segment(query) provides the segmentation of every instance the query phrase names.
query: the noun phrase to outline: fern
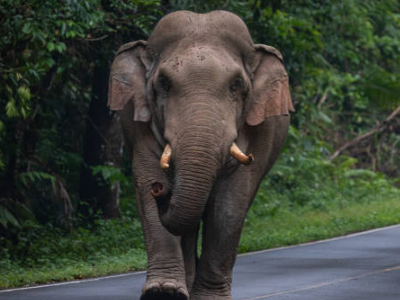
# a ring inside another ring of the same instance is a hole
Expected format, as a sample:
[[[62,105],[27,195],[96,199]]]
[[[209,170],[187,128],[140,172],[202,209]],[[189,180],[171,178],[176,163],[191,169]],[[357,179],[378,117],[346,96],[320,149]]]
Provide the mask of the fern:
[[[114,183],[120,182],[122,185],[126,185],[129,181],[119,168],[117,168],[113,166],[101,165],[97,165],[99,166],[95,166],[91,167],[93,175],[99,175],[107,182],[111,185],[116,184]]]
[[[52,175],[48,173],[36,171],[29,171],[31,172],[26,172],[18,174],[21,181],[26,187],[28,186],[28,182],[32,182],[32,183],[36,181],[47,180],[51,182],[53,190],[57,189],[56,188],[56,178]]]
[[[16,218],[10,210],[5,206],[1,204],[0,205],[0,224],[6,229],[8,228],[8,224],[10,224],[16,227],[20,227],[20,224]]]
[[[11,225],[20,228],[22,221],[29,220],[34,221],[35,218],[31,211],[23,204],[19,202],[9,198],[0,198],[0,224],[3,228],[7,229]]]

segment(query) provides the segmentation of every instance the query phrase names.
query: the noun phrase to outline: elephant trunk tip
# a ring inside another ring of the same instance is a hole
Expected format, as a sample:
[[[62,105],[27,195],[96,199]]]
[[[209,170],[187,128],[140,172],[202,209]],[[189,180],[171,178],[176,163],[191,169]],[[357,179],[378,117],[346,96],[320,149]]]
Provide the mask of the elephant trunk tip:
[[[151,194],[154,198],[158,198],[163,195],[163,188],[164,188],[162,183],[158,182],[154,182],[151,186]]]
[[[176,236],[183,236],[198,229],[199,224],[201,220],[197,221],[199,222],[191,220],[191,224],[187,224],[170,220],[169,222],[164,221],[162,217],[161,216],[161,221],[166,229],[172,234]]]

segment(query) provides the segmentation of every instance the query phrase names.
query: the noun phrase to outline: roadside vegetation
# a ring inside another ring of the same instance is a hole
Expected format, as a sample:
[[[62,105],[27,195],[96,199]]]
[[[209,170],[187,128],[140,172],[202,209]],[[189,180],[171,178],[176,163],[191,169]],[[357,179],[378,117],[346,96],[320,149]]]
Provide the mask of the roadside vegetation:
[[[246,219],[239,249],[241,253],[323,239],[358,231],[400,223],[400,4],[397,0],[314,1],[257,0],[241,1],[144,0],[36,1],[0,0],[0,108],[0,150],[0,289],[34,284],[83,278],[144,269],[147,261],[130,178],[130,164],[126,152],[121,156],[123,145],[117,118],[106,108],[108,71],[116,49],[125,42],[147,38],[158,19],[170,11],[185,9],[201,12],[217,9],[231,10],[241,16],[248,26],[256,43],[270,44],[282,51],[290,78],[292,98],[296,109],[285,147],[277,163],[263,182]]]
[[[290,245],[334,237],[354,232],[400,223],[400,190],[392,186],[392,183],[381,174],[361,170],[351,169],[348,165],[345,171],[340,171],[339,179],[334,173],[325,172],[325,166],[312,166],[313,169],[322,167],[323,178],[314,180],[311,187],[303,185],[293,189],[286,188],[288,177],[293,175],[300,176],[311,171],[297,168],[297,174],[288,174],[283,177],[282,173],[286,168],[283,162],[271,171],[271,176],[264,181],[252,207],[247,216],[239,248],[240,253]],[[66,234],[62,229],[49,225],[40,225],[28,224],[20,229],[18,247],[8,247],[16,252],[2,252],[0,263],[0,288],[6,288],[58,281],[73,280],[146,269],[146,254],[140,225],[135,214],[134,198],[122,198],[122,218],[107,220],[97,217],[92,227],[79,227]]]

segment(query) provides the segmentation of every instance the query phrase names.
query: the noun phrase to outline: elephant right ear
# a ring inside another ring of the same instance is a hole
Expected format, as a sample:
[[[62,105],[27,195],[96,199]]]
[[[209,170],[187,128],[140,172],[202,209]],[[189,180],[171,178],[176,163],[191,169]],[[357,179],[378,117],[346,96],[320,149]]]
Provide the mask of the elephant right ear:
[[[150,121],[151,115],[146,99],[145,82],[146,67],[148,67],[145,50],[146,48],[146,41],[138,41],[126,44],[120,47],[113,62],[111,69],[109,81],[108,104],[111,110],[122,110],[130,100],[134,102],[134,121],[146,122]]]

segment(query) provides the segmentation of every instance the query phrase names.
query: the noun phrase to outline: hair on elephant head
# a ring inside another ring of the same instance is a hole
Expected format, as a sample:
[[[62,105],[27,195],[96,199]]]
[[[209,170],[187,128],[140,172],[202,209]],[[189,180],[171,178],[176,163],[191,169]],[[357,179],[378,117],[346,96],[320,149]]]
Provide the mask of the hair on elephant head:
[[[230,162],[232,155],[239,163],[248,164],[253,160],[253,156],[244,154],[248,149],[249,141],[242,142],[244,149],[240,150],[236,143],[244,127],[257,126],[272,116],[288,115],[293,109],[288,86],[288,77],[283,66],[281,54],[272,47],[259,44],[254,44],[246,26],[239,17],[229,12],[217,11],[206,14],[198,14],[185,11],[170,14],[161,19],[147,41],[137,41],[123,45],[118,51],[112,66],[109,87],[109,105],[112,110],[132,110],[133,121],[148,123],[152,130],[150,132],[162,149],[165,147],[160,164],[168,178],[164,180],[169,197],[159,197],[159,211],[162,224],[172,233],[181,235],[198,226],[211,191],[220,171]],[[163,184],[159,183],[155,195],[162,194]]]

